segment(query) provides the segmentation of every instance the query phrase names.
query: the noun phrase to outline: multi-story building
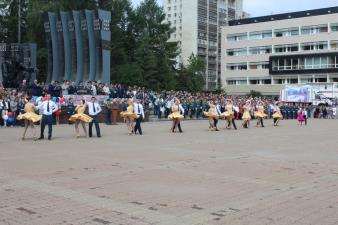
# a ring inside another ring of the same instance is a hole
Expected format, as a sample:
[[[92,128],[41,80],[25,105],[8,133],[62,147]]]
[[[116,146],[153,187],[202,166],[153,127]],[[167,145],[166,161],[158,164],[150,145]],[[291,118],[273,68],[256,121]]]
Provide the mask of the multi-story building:
[[[274,94],[278,94],[282,85],[289,84],[299,84],[323,82],[338,82],[338,7],[327,8],[282,14],[259,17],[230,21],[228,26],[223,27],[222,32],[222,82],[223,86],[229,94],[243,94],[247,93],[251,90],[259,91],[267,95]]]
[[[220,70],[221,30],[221,26],[227,25],[229,20],[242,18],[244,14],[243,11],[243,0],[163,0],[163,4],[166,14],[167,21],[169,21],[175,30],[170,39],[170,41],[176,41],[180,43],[181,53],[177,60],[179,64],[187,65],[189,57],[193,54],[198,56],[204,60],[206,65],[205,72],[206,89],[211,90],[217,88],[220,82]]]

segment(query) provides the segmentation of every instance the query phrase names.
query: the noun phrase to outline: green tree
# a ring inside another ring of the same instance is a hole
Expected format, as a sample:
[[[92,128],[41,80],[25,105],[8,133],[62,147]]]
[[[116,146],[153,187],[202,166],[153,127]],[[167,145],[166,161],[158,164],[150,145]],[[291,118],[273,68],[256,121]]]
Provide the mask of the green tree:
[[[262,93],[258,91],[252,90],[248,93],[247,92],[247,96],[253,97],[253,98],[262,96]]]
[[[203,74],[205,70],[205,64],[203,60],[193,54],[189,57],[188,62],[188,64],[185,68],[182,64],[179,74],[178,79],[178,89],[183,90],[187,90],[193,92],[198,92],[202,91],[205,84],[204,77],[203,79]]]
[[[15,43],[19,42],[18,34],[19,18],[19,7],[20,9],[20,15],[21,40],[19,41],[23,41],[24,39],[27,26],[26,16],[27,14],[27,8],[28,0],[2,0],[0,3],[0,32],[1,30],[0,38],[0,42]]]
[[[146,46],[147,49],[144,49],[145,57],[144,62],[138,57],[137,61],[143,72],[144,83],[146,87],[152,87],[156,89],[173,89],[175,86],[175,78],[176,74],[175,67],[175,60],[179,53],[178,42],[168,42],[173,30],[168,22],[165,21],[165,14],[163,8],[159,6],[156,0],[145,0],[136,10],[136,14],[132,21],[135,25],[135,37],[136,43],[140,46]],[[143,63],[150,64],[148,65],[140,65]]]

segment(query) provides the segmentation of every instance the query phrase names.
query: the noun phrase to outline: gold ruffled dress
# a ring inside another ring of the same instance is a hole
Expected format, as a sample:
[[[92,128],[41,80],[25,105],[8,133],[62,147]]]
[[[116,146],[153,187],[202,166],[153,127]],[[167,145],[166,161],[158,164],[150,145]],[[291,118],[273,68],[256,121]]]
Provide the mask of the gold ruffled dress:
[[[251,120],[251,117],[248,107],[244,107],[244,112],[242,116],[242,118],[244,121],[248,121]]]
[[[255,112],[254,116],[257,118],[263,118],[267,117],[267,114],[264,113],[264,107],[263,106],[259,106],[258,109],[259,110]]]
[[[84,105],[81,105],[77,106],[75,110],[77,113],[71,116],[69,119],[71,122],[76,122],[78,120],[82,121],[86,123],[90,123],[93,119],[89,116],[84,113],[85,111],[86,106]]]
[[[276,112],[273,114],[273,118],[276,119],[283,119],[283,115],[281,113],[279,108],[276,108]]]
[[[225,118],[232,117],[234,116],[233,107],[233,105],[231,104],[227,104],[226,108],[226,112],[223,113],[223,114]]]
[[[219,116],[216,112],[216,108],[214,107],[209,107],[211,108],[207,111],[209,112],[203,112],[204,116],[209,117],[210,119],[210,117],[214,119],[219,119]]]
[[[172,120],[175,119],[183,119],[184,117],[184,116],[180,114],[179,110],[179,106],[178,105],[174,105],[172,108],[172,112],[168,117],[168,119]]]
[[[33,122],[33,123],[37,122],[41,120],[42,116],[35,113],[35,109],[34,104],[30,103],[27,103],[24,108],[25,112],[24,114],[21,114],[17,116],[17,120],[28,120]]]
[[[120,113],[121,117],[125,118],[129,118],[134,119],[138,118],[138,115],[134,112],[134,108],[132,104],[128,106],[126,111]]]

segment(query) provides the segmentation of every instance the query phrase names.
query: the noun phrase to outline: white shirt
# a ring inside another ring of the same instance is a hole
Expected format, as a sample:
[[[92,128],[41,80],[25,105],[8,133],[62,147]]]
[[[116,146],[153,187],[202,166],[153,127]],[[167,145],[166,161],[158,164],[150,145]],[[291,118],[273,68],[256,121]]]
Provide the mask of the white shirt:
[[[181,114],[184,114],[185,111],[183,107],[182,108],[182,104],[179,104],[179,110]]]
[[[56,104],[52,101],[51,100],[48,100],[44,101],[40,104],[39,104],[37,108],[39,108],[39,110],[41,110],[43,115],[52,115],[56,110],[57,112],[58,108]]]
[[[142,115],[143,118],[145,118],[144,111],[143,107],[141,103],[134,103],[134,112],[138,114],[138,115]]]
[[[88,110],[89,115],[94,116],[99,114],[102,110],[100,105],[96,102],[95,103],[91,102],[87,102]]]
[[[103,89],[104,92],[108,95],[111,93],[109,87],[108,86],[104,86]]]
[[[96,86],[94,85],[91,86],[92,93],[93,95],[97,95],[97,93]]]
[[[221,113],[221,108],[219,104],[217,104],[216,107],[216,111],[219,116]]]
[[[166,106],[166,108],[170,109],[172,106],[174,102],[173,98],[171,101],[167,101]]]

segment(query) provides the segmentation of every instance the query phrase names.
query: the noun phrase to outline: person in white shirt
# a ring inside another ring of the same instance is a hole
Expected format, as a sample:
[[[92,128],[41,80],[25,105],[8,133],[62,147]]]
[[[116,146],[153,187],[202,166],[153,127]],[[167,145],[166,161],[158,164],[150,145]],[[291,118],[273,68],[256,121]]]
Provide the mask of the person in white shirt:
[[[111,93],[111,92],[109,87],[106,83],[103,88],[103,91],[106,95],[110,95]]]
[[[102,111],[101,107],[94,96],[91,98],[91,102],[87,102],[86,104],[88,108],[88,112],[90,117],[93,119],[89,124],[89,137],[92,137],[92,130],[93,122],[95,125],[96,133],[98,138],[102,137],[101,136],[99,124],[98,114]]]
[[[336,107],[333,107],[332,110],[333,119],[336,119],[337,110]]]
[[[41,103],[38,107],[42,112],[41,129],[40,137],[39,140],[45,139],[44,138],[44,132],[46,124],[48,125],[48,140],[51,140],[52,136],[52,132],[53,118],[52,116],[54,112],[58,110],[58,108],[54,102],[52,101],[51,100],[51,96],[49,93],[46,97],[46,100]]]
[[[143,106],[141,103],[141,101],[139,99],[134,102],[134,112],[139,116],[136,119],[136,123],[134,128],[134,132],[136,135],[137,131],[138,131],[140,135],[144,134],[142,132],[141,123],[144,118],[145,118]]]
[[[91,87],[92,95],[97,95],[97,89],[95,85],[95,83],[92,83]]]
[[[308,115],[306,108],[304,108],[302,112],[303,117],[304,119],[305,125],[307,125],[307,121]]]

